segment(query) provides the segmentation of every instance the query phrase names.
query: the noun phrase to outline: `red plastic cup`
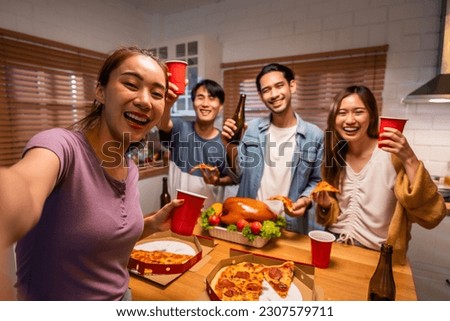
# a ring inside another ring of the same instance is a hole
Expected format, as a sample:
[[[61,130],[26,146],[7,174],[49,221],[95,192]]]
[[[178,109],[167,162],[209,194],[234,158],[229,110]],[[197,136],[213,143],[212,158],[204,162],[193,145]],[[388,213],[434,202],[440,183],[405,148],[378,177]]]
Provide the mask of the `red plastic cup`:
[[[389,127],[394,128],[402,132],[407,121],[407,119],[403,118],[386,117],[382,116],[380,118],[379,134],[383,133],[385,127]],[[379,142],[378,147],[381,148],[387,146],[384,144],[380,144]],[[383,138],[379,136],[378,141],[385,140],[388,138]]]
[[[171,231],[175,233],[180,235],[191,236],[193,232],[194,228],[201,213],[206,196],[201,195],[180,190],[177,189],[177,199],[185,199],[184,204],[174,209],[171,221]]]
[[[186,82],[186,72],[187,62],[180,60],[169,60],[165,62],[167,67],[170,74],[169,81],[173,83],[178,87],[178,91],[176,91],[176,94],[179,95],[184,94],[185,90]]]
[[[332,244],[336,238],[333,234],[326,231],[316,230],[308,232],[308,234],[311,240],[312,263],[315,267],[320,268],[326,268],[329,266],[331,250]]]

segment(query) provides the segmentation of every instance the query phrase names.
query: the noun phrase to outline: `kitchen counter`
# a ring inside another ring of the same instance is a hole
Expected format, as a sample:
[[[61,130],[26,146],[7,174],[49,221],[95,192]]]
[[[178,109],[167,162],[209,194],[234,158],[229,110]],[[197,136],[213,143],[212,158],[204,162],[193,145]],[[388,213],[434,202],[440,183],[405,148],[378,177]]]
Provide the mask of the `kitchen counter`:
[[[205,278],[218,263],[222,259],[228,258],[230,248],[250,251],[287,260],[309,263],[311,262],[310,241],[308,236],[290,232],[284,231],[282,237],[270,241],[267,245],[260,249],[248,247],[216,239],[214,249],[190,270],[186,272],[177,279],[167,286],[160,286],[136,276],[132,276],[129,285],[132,290],[134,300],[190,301],[207,300]],[[368,284],[378,262],[379,252],[350,245],[333,243],[330,265],[327,269],[315,269],[314,277],[315,283],[323,292],[325,300],[343,300],[347,301],[356,300],[366,300]],[[416,291],[410,264],[402,265],[394,265],[394,275],[397,291],[396,300],[417,300]],[[201,235],[201,231],[197,230],[196,234]]]

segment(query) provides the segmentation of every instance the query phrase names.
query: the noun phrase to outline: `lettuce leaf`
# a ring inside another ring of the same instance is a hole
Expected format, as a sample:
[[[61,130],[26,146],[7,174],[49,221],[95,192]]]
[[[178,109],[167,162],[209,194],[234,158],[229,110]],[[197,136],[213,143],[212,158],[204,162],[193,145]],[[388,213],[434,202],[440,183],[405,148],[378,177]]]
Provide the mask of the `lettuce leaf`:
[[[205,229],[209,229],[215,227],[210,225],[208,220],[210,216],[214,215],[215,213],[215,211],[213,207],[209,207],[209,208],[201,212],[201,227]]]

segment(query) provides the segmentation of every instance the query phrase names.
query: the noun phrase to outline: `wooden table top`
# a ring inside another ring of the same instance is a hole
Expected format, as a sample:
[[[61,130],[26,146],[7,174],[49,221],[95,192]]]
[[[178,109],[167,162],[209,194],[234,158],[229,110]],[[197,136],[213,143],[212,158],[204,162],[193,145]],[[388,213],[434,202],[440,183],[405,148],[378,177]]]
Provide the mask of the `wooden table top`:
[[[290,232],[284,231],[281,238],[271,240],[263,248],[259,249],[221,240],[215,238],[216,247],[191,269],[196,271],[189,270],[167,286],[162,286],[136,276],[131,276],[130,283],[134,300],[165,301],[192,301],[207,300],[205,278],[222,259],[228,258],[230,248],[244,250],[275,257],[286,260],[307,263],[311,263],[310,241],[308,236]],[[316,268],[314,274],[314,283],[323,290],[324,300],[341,301],[366,301],[368,284],[378,262],[379,252],[361,248],[356,246],[333,243],[331,255],[330,266],[326,269]],[[417,300],[416,292],[410,265],[393,265],[394,277],[396,284],[396,300]],[[195,231],[196,235],[207,235],[198,230]]]

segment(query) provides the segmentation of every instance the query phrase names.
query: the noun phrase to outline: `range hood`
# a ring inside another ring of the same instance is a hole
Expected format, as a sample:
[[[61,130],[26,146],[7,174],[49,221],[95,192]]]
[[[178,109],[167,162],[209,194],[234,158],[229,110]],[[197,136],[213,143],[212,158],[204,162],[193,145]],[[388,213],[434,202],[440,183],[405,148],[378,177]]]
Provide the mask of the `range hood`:
[[[402,103],[450,103],[450,0],[442,0],[442,20],[440,52],[440,71],[441,73],[417,89],[412,92],[402,99]]]

